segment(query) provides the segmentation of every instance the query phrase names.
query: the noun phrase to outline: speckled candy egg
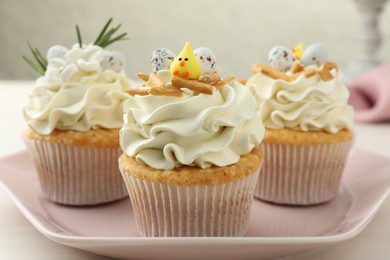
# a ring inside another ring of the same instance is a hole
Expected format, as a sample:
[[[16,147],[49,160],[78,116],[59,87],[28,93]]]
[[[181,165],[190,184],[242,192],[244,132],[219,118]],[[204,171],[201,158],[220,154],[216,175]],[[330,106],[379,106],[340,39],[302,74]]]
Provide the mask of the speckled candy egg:
[[[321,44],[315,44],[308,46],[304,51],[300,60],[303,65],[305,66],[314,65],[321,66],[328,58],[328,53],[326,48]]]
[[[294,63],[296,59],[294,55],[290,49],[284,46],[276,46],[271,49],[271,50],[268,55],[268,61],[270,66],[274,69],[281,71],[286,71],[291,68]]]
[[[213,73],[215,70],[216,66],[216,62],[217,62],[215,54],[210,49],[203,47],[193,50],[195,55],[198,59],[201,65],[202,69],[202,74],[207,73]]]
[[[60,45],[55,45],[51,47],[50,47],[48,51],[46,56],[48,61],[49,60],[56,58],[64,59],[65,55],[68,51],[69,50],[65,47]]]
[[[108,69],[112,70],[116,72],[120,72],[124,67],[126,62],[126,59],[123,53],[118,51],[105,51],[104,59],[103,60],[102,65],[104,69]]]
[[[175,58],[175,54],[169,50],[164,48],[160,48],[153,51],[151,59],[152,68],[153,72],[157,72],[161,70],[169,70],[171,64]]]

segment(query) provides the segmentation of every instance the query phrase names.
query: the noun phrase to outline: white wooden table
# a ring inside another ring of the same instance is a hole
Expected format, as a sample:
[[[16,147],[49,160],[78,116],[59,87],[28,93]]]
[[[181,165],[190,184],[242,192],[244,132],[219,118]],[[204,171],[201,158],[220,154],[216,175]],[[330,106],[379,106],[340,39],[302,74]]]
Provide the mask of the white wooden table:
[[[28,260],[59,259],[85,260],[90,259],[108,259],[108,258],[95,255],[90,253],[60,245],[46,238],[33,227],[11,201],[4,191],[0,189],[0,259],[11,260],[30,259]],[[356,237],[346,242],[328,248],[324,248],[290,258],[293,259],[390,259],[390,199],[387,199],[377,214],[368,226]],[[20,138],[20,134],[26,126],[22,116],[22,107],[27,99],[28,90],[32,87],[32,82],[0,81],[0,141],[0,157],[11,154],[24,149],[24,146]],[[385,124],[361,125],[355,125],[357,137],[356,146],[371,151],[390,157],[390,123]]]

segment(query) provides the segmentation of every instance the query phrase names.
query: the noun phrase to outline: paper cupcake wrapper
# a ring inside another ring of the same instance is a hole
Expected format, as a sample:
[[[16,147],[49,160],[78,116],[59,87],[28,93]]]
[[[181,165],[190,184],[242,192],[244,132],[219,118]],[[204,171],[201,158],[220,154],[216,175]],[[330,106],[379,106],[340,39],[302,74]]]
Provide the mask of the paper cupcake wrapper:
[[[247,231],[250,212],[255,187],[258,176],[259,170],[250,175],[230,183],[216,185],[202,186],[174,186],[156,182],[136,178],[126,173],[121,172],[127,187],[135,216],[138,230],[140,235],[146,237],[174,237],[237,236],[244,236]]]
[[[255,193],[255,198],[267,201],[281,204],[300,205],[309,205],[322,203],[333,199],[337,194],[342,175],[353,141],[341,143],[303,146],[295,145],[286,145],[274,143],[263,143],[262,147],[264,151],[265,158],[263,166],[260,173]]]
[[[104,148],[84,147],[52,143],[24,138],[25,144],[33,159],[38,176],[41,188],[46,197],[52,201],[63,204],[70,205],[94,205],[114,201],[128,196],[127,191],[118,168],[118,159],[121,153],[121,148]]]

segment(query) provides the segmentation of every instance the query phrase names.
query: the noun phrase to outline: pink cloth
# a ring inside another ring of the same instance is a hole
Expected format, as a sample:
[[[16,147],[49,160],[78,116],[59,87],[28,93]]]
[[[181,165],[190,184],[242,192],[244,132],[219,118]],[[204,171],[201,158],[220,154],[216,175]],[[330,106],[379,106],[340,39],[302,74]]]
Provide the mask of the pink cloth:
[[[355,111],[355,120],[359,122],[364,122],[368,123],[373,122],[377,122],[390,121],[390,63],[376,67],[361,75],[348,86],[350,90],[350,98],[349,102],[353,107]]]

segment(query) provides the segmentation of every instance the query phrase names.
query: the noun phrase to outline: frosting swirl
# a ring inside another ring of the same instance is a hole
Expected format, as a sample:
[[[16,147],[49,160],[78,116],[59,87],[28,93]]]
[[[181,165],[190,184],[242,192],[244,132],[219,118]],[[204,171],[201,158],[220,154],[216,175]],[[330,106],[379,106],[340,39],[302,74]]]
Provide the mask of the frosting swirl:
[[[105,55],[105,51],[101,47],[92,45],[86,45],[81,48],[75,44],[72,49],[66,52],[63,58],[56,57],[49,60],[45,75],[36,80],[34,88],[30,93],[28,102],[24,107],[24,117],[30,127],[40,134],[46,135],[51,133],[54,129],[65,130],[87,131],[93,128],[120,128],[123,123],[122,117],[123,105],[128,96],[123,90],[130,88],[130,83],[122,69],[118,72],[102,66]]]
[[[124,125],[121,130],[120,143],[123,151],[129,156],[134,156],[138,162],[144,163],[156,169],[171,169],[184,165],[196,166],[206,168],[212,165],[224,166],[236,163],[240,159],[240,155],[250,152],[254,146],[261,143],[264,133],[264,127],[255,112],[256,102],[254,98],[246,88],[237,82],[233,81],[218,90],[214,90],[212,95],[203,94],[195,95],[190,91],[185,91],[181,97],[161,96],[155,96],[151,95],[143,96],[136,95],[129,98],[125,105]]]
[[[324,131],[332,133],[336,133],[343,129],[350,129],[353,121],[353,111],[352,107],[348,105],[349,92],[344,83],[343,85],[341,74],[332,69],[333,79],[327,81],[323,81],[318,73],[308,78],[303,74],[291,82],[278,79],[275,80],[260,73],[253,75],[246,83],[252,93],[256,98],[258,106],[257,111],[263,121],[266,128],[275,129],[287,128],[304,131]]]

